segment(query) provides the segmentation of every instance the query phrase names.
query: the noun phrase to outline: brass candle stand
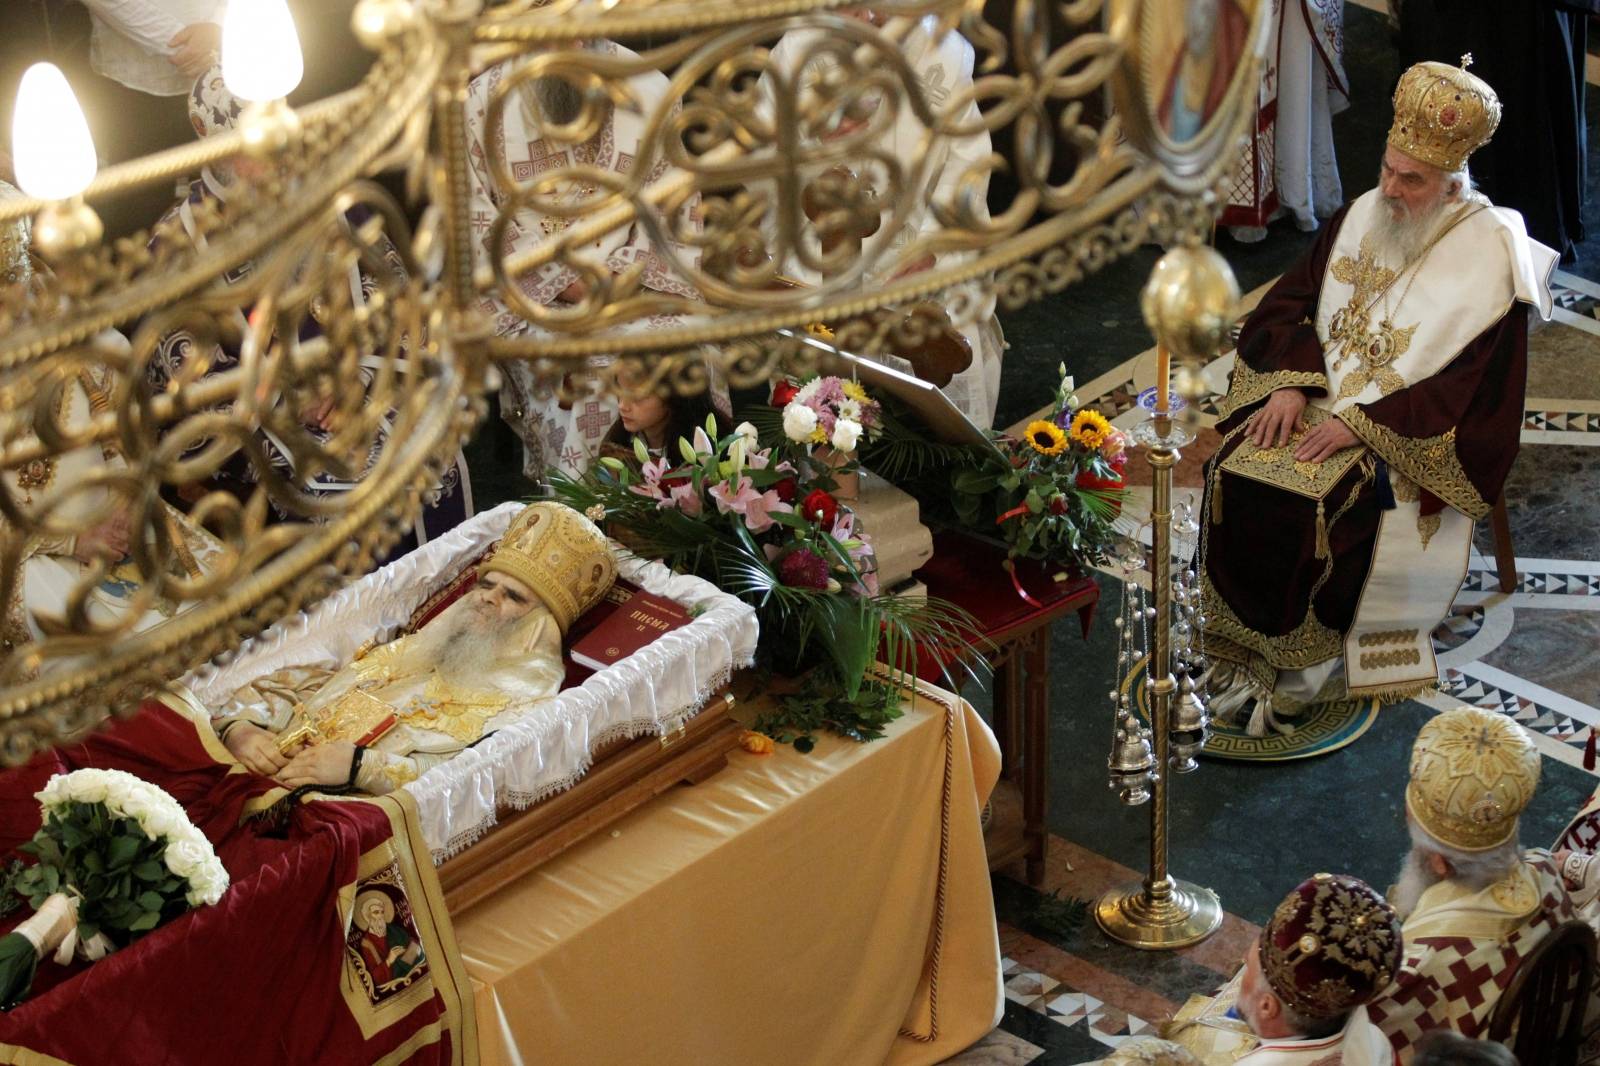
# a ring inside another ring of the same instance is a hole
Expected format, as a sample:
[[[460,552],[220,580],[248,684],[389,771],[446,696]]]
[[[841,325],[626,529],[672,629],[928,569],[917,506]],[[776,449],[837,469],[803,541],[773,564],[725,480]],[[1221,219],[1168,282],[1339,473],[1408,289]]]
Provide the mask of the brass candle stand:
[[[1202,886],[1173,878],[1168,871],[1170,774],[1193,768],[1190,751],[1172,751],[1174,700],[1180,685],[1173,675],[1172,602],[1173,473],[1181,448],[1195,441],[1194,432],[1174,421],[1169,391],[1167,352],[1192,364],[1202,362],[1217,350],[1238,301],[1238,287],[1226,262],[1209,247],[1179,247],[1161,258],[1142,296],[1142,311],[1158,340],[1160,355],[1153,415],[1133,429],[1132,440],[1147,447],[1152,476],[1150,581],[1152,601],[1148,690],[1152,749],[1147,771],[1151,804],[1150,868],[1148,876],[1139,883],[1115,887],[1095,901],[1095,921],[1108,936],[1136,948],[1156,950],[1182,947],[1202,941],[1219,927],[1223,914],[1216,892]],[[1191,684],[1184,685],[1183,711],[1177,726],[1186,743],[1205,726],[1203,703]],[[1129,747],[1123,742],[1113,751],[1113,788],[1127,782],[1131,766],[1117,764]],[[1123,791],[1126,802],[1143,802],[1144,790]]]

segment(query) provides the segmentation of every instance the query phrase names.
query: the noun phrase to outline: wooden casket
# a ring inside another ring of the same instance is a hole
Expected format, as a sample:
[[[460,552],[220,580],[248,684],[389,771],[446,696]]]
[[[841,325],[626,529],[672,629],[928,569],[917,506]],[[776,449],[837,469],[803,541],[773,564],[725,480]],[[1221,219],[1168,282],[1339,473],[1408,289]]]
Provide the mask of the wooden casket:
[[[619,590],[570,628],[568,646],[636,587],[672,600],[689,610],[692,620],[597,674],[569,660],[566,684],[557,697],[530,707],[516,720],[405,786],[413,799],[451,911],[458,912],[680,781],[701,781],[723,765],[742,729],[729,715],[733,674],[753,662],[758,631],[754,609],[710,584],[618,549]],[[510,503],[483,513],[248,642],[228,663],[199,670],[186,681],[203,706],[217,707],[240,685],[287,666],[346,664],[368,640],[386,641],[420,626],[473,584],[475,567],[522,508]]]

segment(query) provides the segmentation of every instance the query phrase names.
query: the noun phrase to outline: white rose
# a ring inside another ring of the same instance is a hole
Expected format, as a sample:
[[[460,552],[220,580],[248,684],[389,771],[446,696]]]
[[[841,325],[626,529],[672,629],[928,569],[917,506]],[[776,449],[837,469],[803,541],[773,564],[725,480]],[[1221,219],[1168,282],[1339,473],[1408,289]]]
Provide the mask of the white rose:
[[[160,837],[170,839],[180,834],[187,823],[181,816],[175,816],[173,812],[163,805],[140,820],[147,833]]]
[[[792,402],[784,408],[783,419],[783,428],[787,437],[796,442],[807,442],[817,427],[817,417],[814,411],[800,402]]]
[[[736,426],[735,433],[744,439],[747,450],[755,450],[759,443],[759,433],[752,423],[745,421]]]
[[[64,788],[64,792],[77,801],[88,803],[102,803],[106,801],[110,793],[109,783],[103,778],[98,777],[83,779],[70,783],[70,791]]]
[[[835,450],[847,454],[854,451],[862,431],[861,425],[857,422],[841,418],[836,421],[831,440],[831,444]]]
[[[188,840],[181,839],[168,844],[165,854],[166,865],[175,874],[189,880],[200,871],[211,858],[209,849]]]
[[[112,803],[124,816],[134,819],[149,832],[153,832],[150,822],[160,808],[153,798],[143,791],[129,795],[120,797]]]

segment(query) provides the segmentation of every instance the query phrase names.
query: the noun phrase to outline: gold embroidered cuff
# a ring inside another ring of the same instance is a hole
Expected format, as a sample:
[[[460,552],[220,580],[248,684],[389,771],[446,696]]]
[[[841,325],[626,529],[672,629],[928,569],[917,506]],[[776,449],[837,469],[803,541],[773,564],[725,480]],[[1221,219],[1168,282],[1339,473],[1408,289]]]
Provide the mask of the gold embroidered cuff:
[[[1330,386],[1325,373],[1305,371],[1278,371],[1258,373],[1236,357],[1228,393],[1217,405],[1217,417],[1219,421],[1227,418],[1237,411],[1266,397],[1276,390],[1289,387],[1308,388],[1319,388],[1326,392]]]
[[[1388,463],[1391,469],[1417,483],[1447,504],[1475,521],[1484,519],[1492,508],[1469,480],[1455,453],[1456,430],[1453,428],[1443,435],[1425,438],[1407,437],[1371,419],[1358,404],[1339,412],[1338,416],[1358,438]]]

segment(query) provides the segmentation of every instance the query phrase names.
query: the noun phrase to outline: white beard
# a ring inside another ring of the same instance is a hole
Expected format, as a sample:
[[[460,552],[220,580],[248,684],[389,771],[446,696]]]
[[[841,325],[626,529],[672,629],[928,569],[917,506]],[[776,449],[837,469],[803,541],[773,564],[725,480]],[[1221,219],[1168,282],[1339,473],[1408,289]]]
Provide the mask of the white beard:
[[[472,599],[470,594],[454,602],[409,639],[406,657],[407,672],[426,672],[435,669],[447,680],[463,683],[474,681],[480,684],[484,677],[496,671],[514,653],[507,646],[509,637],[519,629],[522,620],[504,621],[476,605],[483,601]]]
[[[1400,202],[1382,198],[1382,206],[1370,235],[1379,260],[1397,271],[1420,256],[1440,224],[1448,201],[1442,196],[1432,206],[1413,213]],[[1402,212],[1402,217],[1396,219],[1393,212],[1395,206]]]
[[[1408,852],[1388,900],[1402,919],[1409,917],[1414,911],[1423,893],[1442,879],[1428,867],[1424,860],[1424,854],[1415,848]]]

